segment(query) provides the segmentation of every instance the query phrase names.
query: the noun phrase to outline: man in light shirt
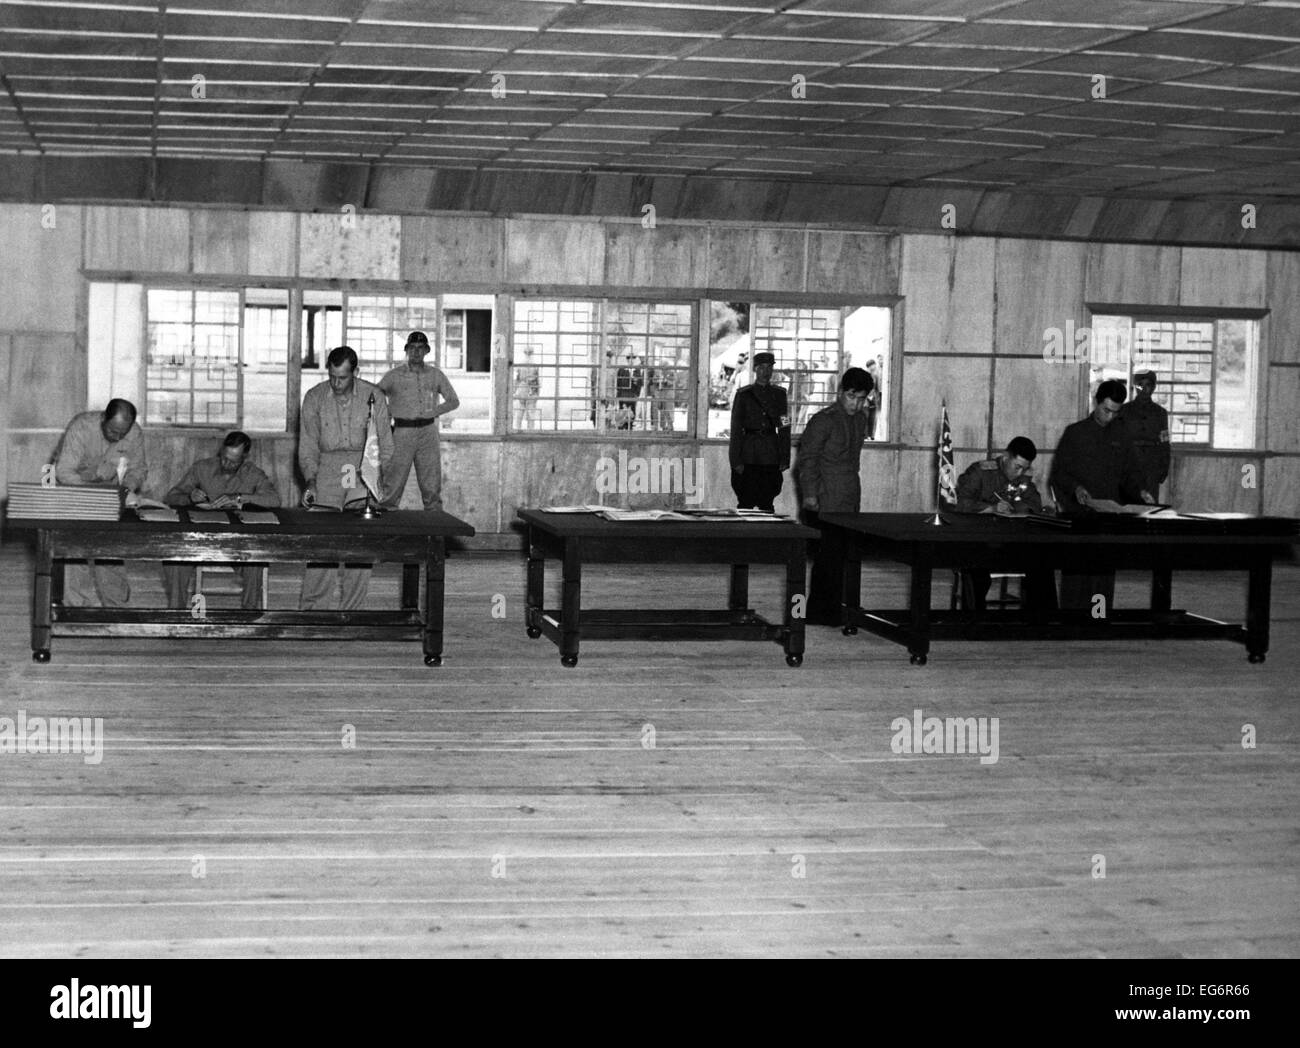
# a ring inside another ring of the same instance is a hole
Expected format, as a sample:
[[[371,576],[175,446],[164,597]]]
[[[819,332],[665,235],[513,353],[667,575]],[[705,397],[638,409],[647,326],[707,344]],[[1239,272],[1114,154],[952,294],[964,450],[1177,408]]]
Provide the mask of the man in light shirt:
[[[438,418],[459,408],[459,398],[446,376],[439,368],[423,363],[431,347],[423,331],[412,331],[404,347],[408,362],[392,369],[376,384],[388,397],[389,412],[393,420],[393,452],[389,470],[385,474],[385,507],[395,509],[399,506],[413,463],[424,510],[441,510],[441,462]]]
[[[94,485],[123,487],[128,493],[137,494],[146,482],[147,470],[143,433],[136,423],[137,411],[131,402],[117,398],[110,400],[104,412],[90,411],[75,415],[65,430],[55,455],[55,478],[58,485]],[[111,607],[125,606],[130,599],[130,585],[125,567],[122,563],[91,560],[88,564],[89,579],[79,565],[68,565],[65,574],[65,599],[69,606],[98,604]]]

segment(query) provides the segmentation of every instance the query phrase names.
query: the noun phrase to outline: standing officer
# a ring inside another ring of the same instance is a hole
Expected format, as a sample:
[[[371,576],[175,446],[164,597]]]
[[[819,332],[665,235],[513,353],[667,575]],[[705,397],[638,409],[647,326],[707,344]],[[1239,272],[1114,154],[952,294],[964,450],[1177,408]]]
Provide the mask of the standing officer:
[[[739,390],[733,399],[729,444],[732,488],[737,497],[739,508],[754,508],[774,513],[774,504],[783,486],[782,472],[789,468],[791,449],[789,409],[786,390],[771,383],[775,360],[772,352],[759,352],[753,357],[754,383]]]
[[[1121,406],[1118,418],[1125,426],[1134,449],[1142,480],[1141,489],[1158,500],[1160,486],[1168,477],[1171,455],[1168,415],[1167,410],[1151,398],[1157,383],[1155,371],[1147,370],[1135,373],[1134,380],[1136,391],[1135,398]]]
[[[377,386],[356,378],[357,356],[352,347],[340,346],[332,350],[327,359],[328,379],[309,390],[304,398],[300,415],[298,462],[306,484],[303,500],[305,504],[342,508],[347,502],[366,496],[361,476],[361,461],[367,442],[368,423],[372,416],[380,457],[381,496],[386,491],[393,455],[393,437],[385,395]],[[337,564],[309,563],[305,569],[300,604],[301,610],[328,609],[333,602],[336,579],[341,583],[339,607],[343,610],[356,610],[364,602],[372,570],[370,565],[345,565],[339,581]]]
[[[400,502],[413,463],[425,510],[441,510],[441,467],[438,417],[459,408],[459,399],[446,375],[439,368],[423,363],[431,347],[423,331],[412,331],[404,347],[408,362],[387,372],[376,385],[387,395],[389,412],[393,418],[392,459],[384,477],[387,494],[383,506],[396,510]]]
[[[842,375],[836,400],[811,418],[802,435],[796,472],[806,524],[823,529],[813,561],[806,615],[809,625],[840,625],[843,586],[844,536],[836,527],[821,527],[820,514],[833,512],[856,513],[861,509],[860,456],[867,429],[865,405],[875,385],[867,371],[852,367]]]

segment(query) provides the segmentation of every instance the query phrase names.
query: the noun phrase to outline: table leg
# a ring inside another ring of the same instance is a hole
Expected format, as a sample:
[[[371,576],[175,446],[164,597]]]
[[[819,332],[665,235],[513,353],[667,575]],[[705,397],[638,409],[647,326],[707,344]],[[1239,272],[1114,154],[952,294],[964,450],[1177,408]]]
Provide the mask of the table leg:
[[[542,636],[542,631],[538,623],[544,610],[544,580],[545,562],[543,549],[535,543],[532,525],[529,525],[529,557],[527,565],[526,602],[525,620],[527,636],[534,639]]]
[[[582,539],[571,538],[564,542],[561,617],[561,663],[567,667],[576,666],[578,659],[580,632],[582,549]]]
[[[444,621],[445,573],[445,539],[438,537],[428,539],[425,561],[425,592],[423,641],[424,661],[425,665],[438,666],[442,664]]]
[[[740,621],[749,607],[749,595],[748,591],[749,573],[749,564],[732,564],[730,568],[729,601],[728,608],[733,614],[732,621]]]
[[[796,667],[802,665],[805,642],[805,630],[806,616],[794,616],[795,601],[800,600],[806,604],[806,591],[807,554],[804,542],[794,542],[787,561],[787,573],[783,624],[786,632],[785,649],[787,666]]]
[[[1157,568],[1152,570],[1151,599],[1150,610],[1154,612],[1167,612],[1171,610],[1172,604],[1172,571],[1167,568]]]
[[[33,593],[33,602],[31,635],[32,659],[40,664],[50,660],[50,647],[52,612],[53,577],[52,539],[48,531],[39,531],[38,535]]]
[[[1272,556],[1268,550],[1256,557],[1249,569],[1246,622],[1248,661],[1253,664],[1264,662],[1269,645],[1269,618],[1270,612]]]
[[[911,664],[926,665],[929,646],[930,612],[932,572],[931,556],[926,552],[919,552],[913,557],[910,591],[910,635],[908,646]]]
[[[402,568],[401,611],[419,609],[419,564],[403,563]]]
[[[853,615],[861,606],[861,547],[855,535],[845,535],[841,604],[842,632],[846,635],[855,635],[859,629],[853,620]]]

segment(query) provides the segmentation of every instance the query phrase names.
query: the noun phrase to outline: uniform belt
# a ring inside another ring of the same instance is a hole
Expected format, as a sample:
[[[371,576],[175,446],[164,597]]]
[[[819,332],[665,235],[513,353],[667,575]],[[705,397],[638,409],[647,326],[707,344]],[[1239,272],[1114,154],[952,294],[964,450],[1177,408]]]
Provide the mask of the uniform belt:
[[[776,435],[777,429],[768,427],[770,428],[744,428],[743,432],[746,434]]]
[[[432,417],[425,419],[409,419],[395,418],[393,421],[395,427],[402,428],[427,426],[437,421],[437,417]]]

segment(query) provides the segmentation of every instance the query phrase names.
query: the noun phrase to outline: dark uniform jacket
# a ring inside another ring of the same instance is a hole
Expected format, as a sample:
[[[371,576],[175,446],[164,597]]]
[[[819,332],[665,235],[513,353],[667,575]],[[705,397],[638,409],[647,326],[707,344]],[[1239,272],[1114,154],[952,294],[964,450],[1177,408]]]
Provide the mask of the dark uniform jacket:
[[[1170,440],[1168,414],[1165,408],[1150,399],[1135,399],[1122,404],[1117,421],[1125,425],[1134,446],[1138,465],[1143,477],[1143,486],[1153,497],[1157,495],[1159,486],[1168,476],[1170,464]]]
[[[1031,477],[1023,476],[1014,481],[1008,481],[1000,469],[1000,460],[995,458],[974,463],[962,473],[957,482],[957,510],[963,512],[982,512],[990,506],[996,507],[999,501],[1005,501],[1018,509],[1023,508],[1036,512],[1042,512],[1041,496]]]
[[[1083,486],[1093,499],[1107,499],[1123,503],[1139,502],[1141,498],[1142,479],[1130,437],[1125,424],[1117,418],[1104,428],[1090,416],[1065,428],[1055,453],[1050,482],[1060,509],[1066,513],[1082,509],[1075,496],[1076,487]]]
[[[820,513],[841,512],[857,513],[860,509],[861,491],[859,474],[860,456],[867,429],[867,418],[864,410],[850,416],[837,401],[821,410],[809,420],[801,438],[796,472],[802,498],[817,497]]]
[[[729,445],[730,467],[750,464],[776,466],[783,470],[789,468],[791,451],[788,400],[784,387],[769,384],[766,388],[755,384],[741,388],[733,399]]]

